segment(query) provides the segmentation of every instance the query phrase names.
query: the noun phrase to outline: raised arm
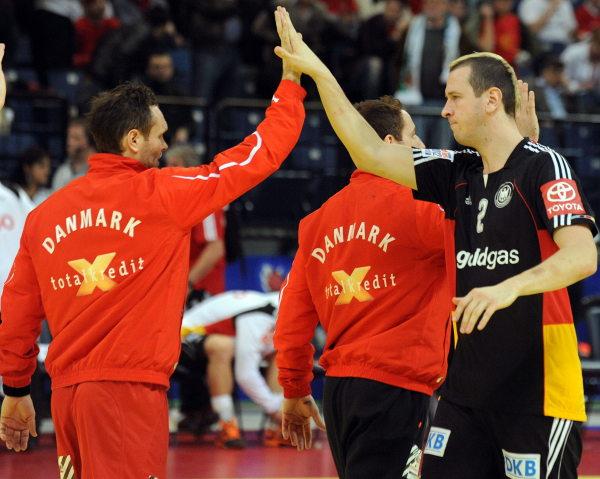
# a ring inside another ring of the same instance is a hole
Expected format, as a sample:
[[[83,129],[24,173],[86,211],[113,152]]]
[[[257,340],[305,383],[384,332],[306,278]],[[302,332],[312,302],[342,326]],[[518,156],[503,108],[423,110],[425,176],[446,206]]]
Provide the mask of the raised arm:
[[[388,144],[381,140],[377,134],[352,105],[331,72],[306,44],[299,33],[295,30],[287,12],[284,8],[278,7],[275,13],[276,23],[282,46],[275,49],[275,53],[293,68],[312,77],[316,84],[325,110],[332,127],[348,151],[354,163],[362,170],[387,178],[416,190],[416,183],[411,149],[405,146]]]

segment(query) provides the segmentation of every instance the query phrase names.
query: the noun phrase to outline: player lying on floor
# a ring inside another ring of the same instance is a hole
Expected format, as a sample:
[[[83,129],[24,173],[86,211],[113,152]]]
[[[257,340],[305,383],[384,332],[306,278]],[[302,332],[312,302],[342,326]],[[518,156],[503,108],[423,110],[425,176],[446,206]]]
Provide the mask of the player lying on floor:
[[[272,360],[274,351],[272,337],[278,305],[278,293],[262,293],[254,291],[230,291],[210,298],[193,307],[184,314],[182,329],[183,346],[180,364],[194,374],[193,380],[200,381],[199,375],[206,374],[212,409],[219,415],[219,432],[216,442],[219,446],[229,448],[241,448],[245,446],[235,417],[232,395],[235,380],[246,395],[255,403],[260,406],[269,418],[264,432],[263,443],[268,446],[287,445],[280,432],[282,394],[277,382],[275,365]],[[261,373],[261,367],[267,363],[266,379]]]

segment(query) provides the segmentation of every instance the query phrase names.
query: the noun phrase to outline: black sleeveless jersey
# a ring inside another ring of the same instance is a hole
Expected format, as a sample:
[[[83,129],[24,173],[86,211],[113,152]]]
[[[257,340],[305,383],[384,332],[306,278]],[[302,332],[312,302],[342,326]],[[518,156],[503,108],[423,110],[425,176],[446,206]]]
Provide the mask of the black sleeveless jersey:
[[[586,225],[595,235],[597,231],[593,214],[583,194],[578,180],[565,159],[552,149],[525,139],[513,151],[502,169],[489,175],[485,184],[481,158],[476,151],[414,150],[413,154],[418,188],[414,193],[415,198],[441,204],[455,232],[446,248],[454,254],[456,296],[464,296],[473,288],[493,285],[535,266],[558,250],[551,236],[559,228],[572,225]],[[572,315],[566,289],[520,297],[510,307],[497,311],[483,331],[475,330],[469,335],[459,334],[442,395],[459,404],[474,408],[550,416],[581,421],[585,419],[582,378]]]

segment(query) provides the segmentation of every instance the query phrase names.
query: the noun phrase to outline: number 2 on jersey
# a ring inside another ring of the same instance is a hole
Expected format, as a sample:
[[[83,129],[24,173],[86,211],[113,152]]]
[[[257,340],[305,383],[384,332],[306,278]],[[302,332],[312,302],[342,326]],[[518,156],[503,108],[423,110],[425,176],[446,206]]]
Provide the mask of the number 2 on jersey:
[[[482,233],[484,229],[483,220],[487,211],[488,204],[488,200],[484,198],[480,200],[478,207],[479,212],[477,218],[477,222],[476,229],[477,233]]]

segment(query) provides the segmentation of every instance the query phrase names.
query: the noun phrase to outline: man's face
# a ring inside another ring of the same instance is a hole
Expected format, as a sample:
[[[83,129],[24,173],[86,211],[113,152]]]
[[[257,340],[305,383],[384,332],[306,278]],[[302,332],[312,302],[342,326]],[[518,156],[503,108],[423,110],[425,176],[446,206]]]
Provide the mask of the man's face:
[[[83,0],[83,5],[85,16],[94,20],[99,21],[104,17],[106,6],[106,0]]]
[[[152,118],[151,129],[146,139],[141,134],[138,153],[136,156],[141,163],[148,167],[157,167],[160,159],[167,148],[167,144],[164,139],[164,135],[168,128],[166,121],[158,106],[150,106]]]
[[[474,146],[472,142],[476,135],[486,123],[485,112],[486,93],[477,98],[469,81],[471,70],[471,66],[463,66],[457,68],[450,72],[445,91],[447,101],[443,109],[441,115],[448,120],[454,136],[457,142],[466,146]]]
[[[68,158],[73,159],[79,159],[82,153],[86,151],[89,147],[88,139],[84,127],[81,125],[76,124],[68,127],[67,134],[67,154]]]
[[[425,146],[420,138],[417,134],[415,125],[410,115],[404,110],[402,110],[403,124],[403,128],[401,133],[402,139],[400,143],[413,148],[425,148]]]
[[[565,82],[564,79],[564,70],[557,67],[551,66],[544,68],[542,72],[542,76],[546,82],[549,86],[557,88],[563,86]]]
[[[468,11],[467,6],[464,0],[453,0],[448,3],[448,11],[459,20],[463,20],[469,12]]]
[[[385,19],[390,23],[394,23],[398,21],[402,14],[402,3],[398,0],[387,0],[384,8],[383,15]]]
[[[444,18],[444,17],[448,11],[448,7],[447,0],[425,0],[423,6],[423,12],[426,17],[430,20],[435,21],[439,21]]]
[[[512,11],[513,4],[513,0],[494,0],[493,3],[494,11],[498,14],[504,14],[508,13]]]
[[[166,83],[172,80],[174,73],[173,61],[170,55],[166,54],[153,55],[148,59],[147,73],[148,77],[159,83]]]

